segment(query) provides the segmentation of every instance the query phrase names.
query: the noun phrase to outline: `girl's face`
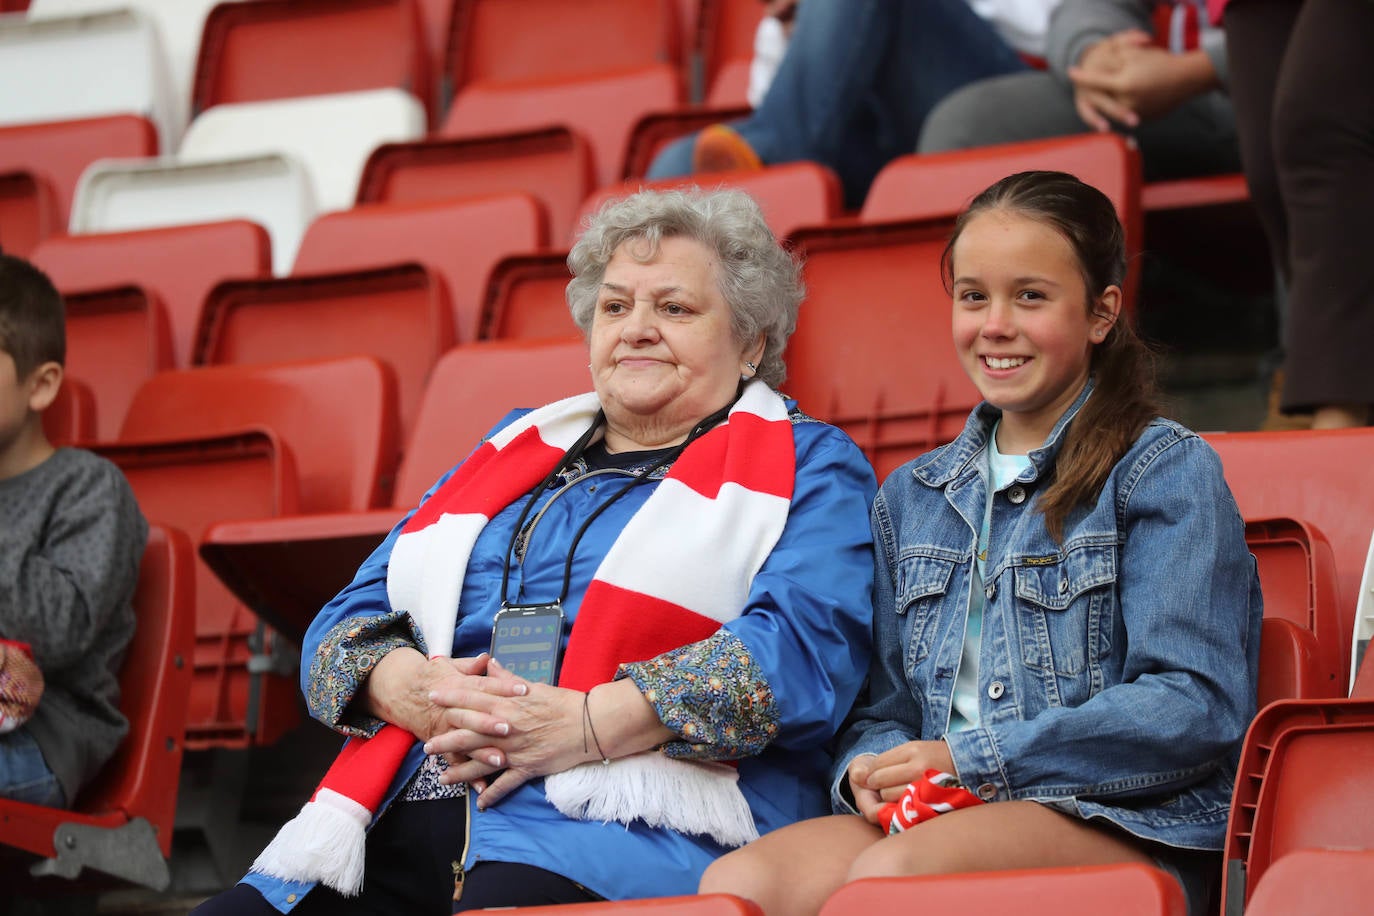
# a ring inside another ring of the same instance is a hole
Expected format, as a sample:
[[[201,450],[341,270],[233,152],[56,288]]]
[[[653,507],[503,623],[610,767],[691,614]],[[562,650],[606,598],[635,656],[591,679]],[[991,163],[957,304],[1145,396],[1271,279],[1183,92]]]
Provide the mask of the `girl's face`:
[[[1121,306],[1121,291],[1113,285],[1089,303],[1079,259],[1068,240],[1048,224],[1010,210],[989,210],[970,219],[952,249],[954,342],[964,368],[985,399],[1003,411],[997,446],[1005,452],[1023,454],[1043,444],[1055,423],[1081,391],[1088,377],[1092,347],[1103,340]]]

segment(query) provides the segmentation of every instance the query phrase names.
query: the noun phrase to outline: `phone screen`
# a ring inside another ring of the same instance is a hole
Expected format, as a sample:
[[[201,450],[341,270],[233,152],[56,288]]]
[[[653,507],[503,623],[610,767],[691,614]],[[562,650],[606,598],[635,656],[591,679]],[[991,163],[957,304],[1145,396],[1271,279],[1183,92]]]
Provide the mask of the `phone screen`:
[[[529,681],[552,684],[556,679],[561,646],[561,638],[564,619],[560,605],[553,604],[534,606],[505,608],[496,615],[493,630],[491,654],[502,666]]]

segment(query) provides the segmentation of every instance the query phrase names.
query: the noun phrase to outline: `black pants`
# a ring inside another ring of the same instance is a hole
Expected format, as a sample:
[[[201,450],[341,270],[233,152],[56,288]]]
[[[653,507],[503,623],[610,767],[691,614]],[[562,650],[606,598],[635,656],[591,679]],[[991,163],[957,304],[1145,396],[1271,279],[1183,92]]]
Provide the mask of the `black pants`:
[[[1332,404],[1374,404],[1374,377],[1367,371],[1367,341],[1374,338],[1374,271],[1370,270],[1367,222],[1374,211],[1374,80],[1369,73],[1369,50],[1374,47],[1374,2],[1363,0],[1231,0],[1225,15],[1230,81],[1244,168],[1252,197],[1288,287],[1284,410],[1302,410]]]
[[[347,898],[326,887],[316,887],[292,910],[293,916],[379,916],[402,913],[412,916],[434,916],[493,906],[529,906],[542,904],[583,902],[600,899],[568,879],[532,866],[489,862],[474,867],[466,876],[461,901],[454,903],[454,863],[461,855],[465,835],[466,799],[394,803],[368,834],[366,874],[362,891],[357,897]],[[240,883],[195,908],[193,916],[274,916],[278,911],[254,888]]]

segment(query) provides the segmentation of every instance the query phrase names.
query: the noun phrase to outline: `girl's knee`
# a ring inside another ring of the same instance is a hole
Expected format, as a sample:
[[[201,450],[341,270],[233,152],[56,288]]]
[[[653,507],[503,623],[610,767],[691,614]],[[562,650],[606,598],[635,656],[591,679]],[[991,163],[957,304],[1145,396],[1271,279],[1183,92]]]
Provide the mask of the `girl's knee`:
[[[770,870],[751,860],[753,856],[745,848],[725,855],[710,864],[700,880],[699,893],[705,894],[718,893],[730,894],[756,900],[770,874]]]

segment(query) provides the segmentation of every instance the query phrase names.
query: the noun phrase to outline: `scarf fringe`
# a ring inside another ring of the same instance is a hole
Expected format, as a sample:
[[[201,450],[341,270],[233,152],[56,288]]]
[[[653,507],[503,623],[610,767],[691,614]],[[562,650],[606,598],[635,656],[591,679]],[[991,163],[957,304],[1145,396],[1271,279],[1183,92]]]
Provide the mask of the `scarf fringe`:
[[[296,817],[286,823],[253,863],[252,871],[293,882],[320,882],[348,897],[356,896],[361,890],[364,878],[365,834],[372,815],[364,806],[333,790],[320,788],[314,799],[306,803]]]
[[[738,785],[737,769],[721,764],[671,759],[653,751],[604,763],[588,763],[545,778],[545,796],[563,815],[575,819],[613,821],[628,825],[637,819],[652,827],[665,827],[685,834],[706,835],[727,848],[741,847],[759,836],[750,808]]]

